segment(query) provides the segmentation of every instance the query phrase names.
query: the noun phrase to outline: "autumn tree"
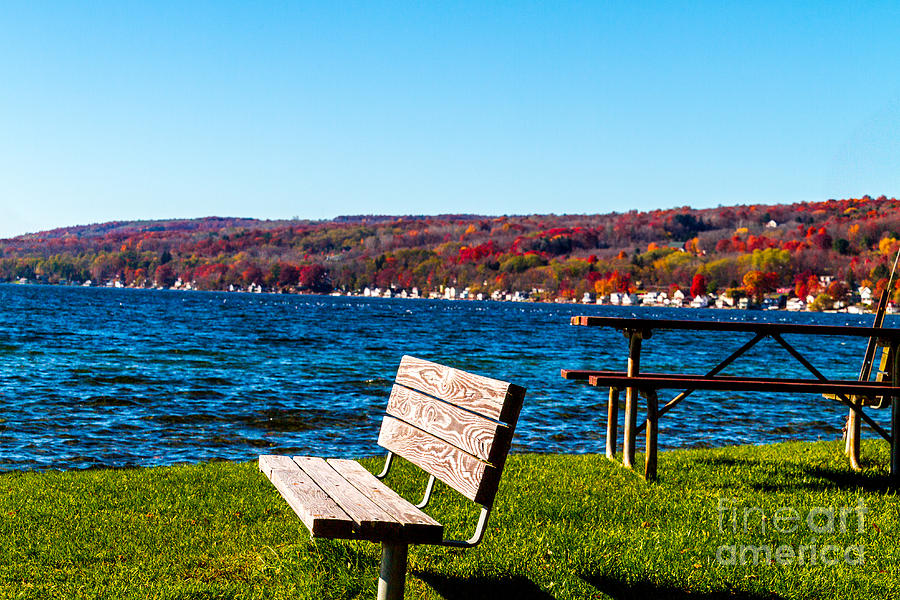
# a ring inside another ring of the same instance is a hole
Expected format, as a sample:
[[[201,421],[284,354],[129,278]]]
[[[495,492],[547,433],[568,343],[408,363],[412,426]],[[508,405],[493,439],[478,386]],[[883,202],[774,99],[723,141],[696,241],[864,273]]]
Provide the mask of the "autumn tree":
[[[777,274],[771,272],[765,273],[761,271],[751,270],[746,273],[743,278],[743,289],[748,296],[752,297],[755,301],[760,302],[765,294],[775,290],[777,282]]]
[[[175,273],[170,263],[166,263],[158,266],[155,271],[154,276],[155,283],[160,286],[167,288],[175,284],[176,277]]]
[[[707,281],[705,276],[700,273],[696,273],[693,277],[691,284],[690,293],[692,298],[705,295],[707,287]]]

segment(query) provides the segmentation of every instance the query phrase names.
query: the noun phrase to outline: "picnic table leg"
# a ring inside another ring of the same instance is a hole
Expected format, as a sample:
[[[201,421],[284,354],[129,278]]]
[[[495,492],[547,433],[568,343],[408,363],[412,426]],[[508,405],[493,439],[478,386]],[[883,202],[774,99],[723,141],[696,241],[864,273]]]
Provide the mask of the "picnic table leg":
[[[900,443],[897,442],[900,440],[900,398],[892,397],[891,418],[891,462],[890,473],[891,483],[893,487],[900,487]]]
[[[637,389],[629,386],[626,390],[626,400],[623,439],[623,465],[632,469],[634,463],[635,453],[637,410]],[[639,374],[640,368],[640,356],[642,337],[640,331],[630,331],[629,336],[629,353],[627,367],[627,376],[631,377]]]
[[[656,480],[657,470],[657,448],[658,426],[658,399],[656,390],[647,390],[646,394],[647,406],[646,440],[645,455],[645,480],[652,481]]]
[[[890,464],[890,478],[892,486],[896,487],[900,486],[900,398],[896,397],[891,397],[891,441]],[[891,372],[892,386],[897,387],[900,383],[900,353],[896,344],[893,344],[891,348],[892,357]]]
[[[856,470],[860,470],[860,449],[861,423],[859,415],[855,410],[851,409],[849,415],[847,423],[847,428],[846,453],[849,459],[851,469]],[[861,398],[852,396],[849,399],[855,403],[863,404]]]
[[[606,457],[611,460],[615,460],[615,455],[617,447],[617,433],[619,400],[619,389],[611,387],[609,391],[608,410],[608,417],[606,439]]]
[[[402,600],[404,595],[407,564],[408,544],[398,544],[382,543],[382,558],[378,583],[377,600]]]

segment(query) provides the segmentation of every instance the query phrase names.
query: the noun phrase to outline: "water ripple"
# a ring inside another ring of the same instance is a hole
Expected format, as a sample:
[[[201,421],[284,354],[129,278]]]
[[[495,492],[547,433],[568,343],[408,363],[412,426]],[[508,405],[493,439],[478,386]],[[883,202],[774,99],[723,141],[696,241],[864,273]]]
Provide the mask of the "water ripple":
[[[374,442],[400,356],[417,355],[523,385],[529,390],[513,447],[516,452],[599,452],[604,448],[606,391],[560,379],[559,368],[624,368],[628,342],[616,331],[568,326],[570,316],[577,314],[870,325],[872,316],[632,308],[556,305],[206,293],[0,285],[0,470],[140,466],[225,459],[246,461],[264,452],[365,456],[382,453]],[[696,393],[660,421],[660,447],[700,447],[797,439],[838,438],[846,410],[813,394],[786,398],[776,394]],[[644,344],[643,369],[701,373],[741,343],[733,334],[659,332]],[[815,357],[817,366],[827,374],[854,379],[862,357],[865,339],[831,339]],[[763,342],[734,366],[731,372],[759,376],[804,376],[790,360],[771,360],[779,346]],[[872,413],[884,425],[887,410]]]

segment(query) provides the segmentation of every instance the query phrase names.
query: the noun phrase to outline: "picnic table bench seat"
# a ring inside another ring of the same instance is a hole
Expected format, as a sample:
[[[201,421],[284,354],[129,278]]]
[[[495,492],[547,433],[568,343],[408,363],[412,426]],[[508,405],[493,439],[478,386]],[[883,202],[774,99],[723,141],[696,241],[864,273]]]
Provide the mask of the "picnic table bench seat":
[[[583,370],[561,369],[561,375],[564,379],[588,381],[590,385],[601,387],[632,387],[649,390],[690,388],[700,390],[775,392],[787,391],[801,393],[815,393],[828,394],[832,400],[843,394],[870,398],[898,392],[900,388],[892,387],[890,381],[826,380],[803,378],[768,378],[735,376],[642,372],[638,375],[630,376],[624,371]]]
[[[407,553],[409,544],[432,544],[466,548],[476,546],[483,537],[526,390],[518,386],[409,356],[403,357],[394,383],[377,443],[389,451],[381,474],[374,475],[353,460],[299,456],[262,455],[258,465],[315,538],[366,540],[383,544],[378,587],[378,600],[403,598]],[[444,540],[444,526],[424,512],[438,479],[483,508],[473,535],[467,540]],[[414,505],[381,481],[388,474],[394,456],[401,456],[430,475],[421,501]]]

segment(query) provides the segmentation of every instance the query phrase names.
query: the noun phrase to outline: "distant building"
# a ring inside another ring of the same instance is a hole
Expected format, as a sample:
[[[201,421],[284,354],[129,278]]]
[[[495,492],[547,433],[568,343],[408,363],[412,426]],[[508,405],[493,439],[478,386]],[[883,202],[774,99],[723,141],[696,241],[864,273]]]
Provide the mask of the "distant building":
[[[658,296],[657,292],[647,292],[641,296],[641,305],[646,306],[656,306],[658,303]]]
[[[723,293],[717,297],[716,302],[716,308],[735,308],[735,299],[727,294]]]
[[[629,294],[623,293],[620,300],[622,305],[630,306],[635,304],[638,302],[638,298],[636,294]]]
[[[867,306],[871,305],[873,301],[873,291],[867,286],[862,286],[858,288],[858,292],[860,297],[860,302]]]
[[[787,311],[801,311],[806,308],[806,304],[799,298],[794,297],[787,300],[785,307]]]

